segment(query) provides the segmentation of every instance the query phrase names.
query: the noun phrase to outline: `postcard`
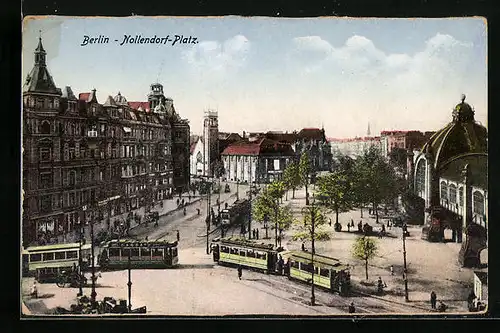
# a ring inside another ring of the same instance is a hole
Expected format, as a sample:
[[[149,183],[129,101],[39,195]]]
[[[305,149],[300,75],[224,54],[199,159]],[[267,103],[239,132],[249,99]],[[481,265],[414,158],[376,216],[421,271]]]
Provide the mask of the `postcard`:
[[[22,155],[21,312],[23,318],[145,316],[286,316],[359,317],[406,315],[478,315],[488,310],[488,239],[487,21],[480,17],[436,19],[219,17],[95,17],[29,16],[22,21]]]

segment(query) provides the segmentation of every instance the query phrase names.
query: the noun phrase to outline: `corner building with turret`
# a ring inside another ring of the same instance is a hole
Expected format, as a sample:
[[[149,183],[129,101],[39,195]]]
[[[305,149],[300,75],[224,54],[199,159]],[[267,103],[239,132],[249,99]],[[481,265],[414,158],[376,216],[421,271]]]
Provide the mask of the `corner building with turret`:
[[[23,202],[22,207],[22,238],[24,246],[59,241],[78,232],[79,226],[88,225],[92,220],[99,231],[113,228],[112,221],[130,212],[149,211],[152,205],[188,189],[189,179],[189,121],[180,118],[175,109],[171,98],[165,97],[162,84],[152,84],[146,101],[129,101],[119,92],[113,97],[108,95],[102,103],[98,100],[96,90],[75,95],[70,87],[57,88],[46,66],[46,55],[41,38],[35,52],[35,63],[23,86],[22,169]]]

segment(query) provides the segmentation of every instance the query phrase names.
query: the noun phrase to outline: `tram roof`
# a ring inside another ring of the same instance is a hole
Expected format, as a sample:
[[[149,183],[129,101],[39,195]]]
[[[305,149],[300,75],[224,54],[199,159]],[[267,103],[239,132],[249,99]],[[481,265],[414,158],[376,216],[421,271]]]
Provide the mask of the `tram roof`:
[[[348,265],[342,264],[340,260],[335,258],[317,254],[314,254],[314,264],[326,268],[344,269],[348,268]],[[302,262],[311,263],[311,252],[303,251],[287,251],[280,254],[285,258],[289,258],[297,260]]]
[[[177,246],[177,241],[171,242],[164,240],[159,241],[157,240],[137,240],[125,239],[122,239],[118,240],[112,240],[105,243],[105,246],[110,247],[110,246],[117,247],[166,247],[164,246],[172,247]]]
[[[24,249],[24,251],[29,252],[35,252],[46,251],[57,250],[78,249],[80,245],[80,243],[65,243],[63,244],[53,244],[37,246],[32,246]],[[86,249],[91,247],[91,244],[82,244],[82,249]]]
[[[223,244],[234,245],[248,247],[261,249],[270,250],[274,250],[274,245],[272,244],[258,243],[254,241],[236,237],[229,237],[227,238],[223,238],[219,241]]]

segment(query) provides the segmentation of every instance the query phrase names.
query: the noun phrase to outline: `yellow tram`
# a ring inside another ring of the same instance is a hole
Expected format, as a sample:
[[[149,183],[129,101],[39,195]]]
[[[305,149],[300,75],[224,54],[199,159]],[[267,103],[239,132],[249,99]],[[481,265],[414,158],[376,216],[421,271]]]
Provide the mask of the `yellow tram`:
[[[22,251],[22,276],[35,276],[38,282],[50,282],[56,278],[62,270],[71,270],[74,266],[78,266],[81,262],[84,269],[90,265],[88,261],[91,250],[91,244],[67,243],[65,244],[54,244],[28,247]]]
[[[257,243],[257,242],[240,238],[231,237],[213,240],[211,248],[214,261],[220,264],[224,264],[241,265],[246,267],[253,268],[268,273],[274,272],[278,259],[278,255],[281,249],[275,249],[272,244]]]
[[[170,268],[178,265],[178,256],[177,241],[173,242],[164,241],[143,241],[124,239],[119,240],[113,240],[105,243],[100,254],[99,261],[99,265],[103,270],[114,269],[123,269],[128,267],[130,258],[130,264],[131,268]]]
[[[287,260],[289,271],[288,275],[290,279],[311,283],[313,270],[314,272],[314,284],[333,292],[338,292],[345,295],[350,289],[350,275],[349,266],[341,263],[338,259],[317,254],[312,255],[311,252],[303,251],[287,251],[282,253],[283,258]]]

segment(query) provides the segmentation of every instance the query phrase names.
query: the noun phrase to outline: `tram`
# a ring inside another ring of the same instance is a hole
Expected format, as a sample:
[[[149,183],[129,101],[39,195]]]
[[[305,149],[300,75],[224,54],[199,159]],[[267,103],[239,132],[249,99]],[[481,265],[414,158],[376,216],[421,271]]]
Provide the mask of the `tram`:
[[[304,251],[288,251],[281,254],[285,258],[289,266],[289,279],[294,280],[311,283],[313,269],[314,271],[314,283],[315,285],[333,292],[337,292],[343,295],[347,294],[350,288],[350,273],[349,266],[341,263],[340,260],[315,253],[313,257],[310,252]],[[314,265],[312,261],[312,256],[314,259]]]
[[[309,284],[312,282],[312,273],[314,269],[314,284],[319,287],[332,292],[337,292],[341,295],[345,295],[349,292],[351,284],[349,266],[341,263],[340,260],[322,255],[314,254],[314,266],[312,263],[312,257],[310,252],[304,251],[287,251],[282,248],[276,248],[271,244],[258,243],[251,240],[230,237],[226,238],[215,239],[212,243],[211,249],[214,261],[221,265],[239,265],[269,274],[280,274],[279,269],[278,261],[281,257],[286,263],[283,268],[283,270],[290,280],[305,282]]]
[[[91,244],[67,243],[65,244],[56,244],[28,247],[22,251],[22,276],[34,276],[39,283],[54,281],[61,272],[65,270],[71,269],[75,266],[83,265],[82,270],[91,265],[87,261],[91,251]]]
[[[129,262],[132,269],[138,268],[146,269],[161,268],[171,268],[178,265],[178,256],[177,241],[173,242],[169,242],[164,240],[160,241],[144,241],[124,239],[112,240],[104,244],[98,260],[100,266],[102,270],[122,269],[129,268]]]
[[[284,249],[278,248],[276,250],[272,244],[258,243],[254,241],[234,237],[213,239],[211,249],[213,256],[213,260],[222,265],[239,265],[254,269],[266,273],[274,273],[279,253]]]

